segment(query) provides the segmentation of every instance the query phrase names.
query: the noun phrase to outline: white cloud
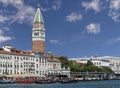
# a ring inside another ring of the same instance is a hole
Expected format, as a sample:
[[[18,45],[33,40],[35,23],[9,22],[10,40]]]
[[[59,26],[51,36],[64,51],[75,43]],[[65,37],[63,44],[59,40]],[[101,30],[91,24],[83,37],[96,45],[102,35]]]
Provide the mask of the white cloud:
[[[78,21],[82,19],[82,14],[80,13],[72,12],[70,15],[66,16],[66,21],[70,22],[74,22]]]
[[[53,3],[52,7],[54,11],[55,10],[59,10],[61,6],[62,2],[61,0],[54,0]]]
[[[0,29],[0,43],[7,41],[12,39],[12,38],[8,36],[4,36],[4,32]]]
[[[0,0],[0,2],[7,6],[8,5],[10,4],[11,5],[17,8],[19,8],[23,6],[24,5],[23,0]]]
[[[0,43],[13,39],[11,37],[0,35]]]
[[[113,38],[109,40],[108,41],[106,44],[112,44],[120,42],[120,37],[116,37],[118,38]]]
[[[33,19],[35,14],[35,9],[29,6],[25,6],[20,8],[19,8],[17,13],[13,16],[11,16],[13,20],[11,21],[13,22],[24,23],[28,23],[26,22],[31,23],[33,23]]]
[[[9,21],[11,23],[17,22],[20,23],[32,23],[33,21],[34,16],[35,12],[35,9],[33,7],[25,5],[23,1],[24,0],[0,0],[0,2],[7,6],[10,5],[14,7],[16,9],[17,9],[16,13],[13,14],[8,16],[4,16],[4,12],[2,16],[1,14],[1,18],[3,15],[3,19],[0,20],[0,22]]]
[[[57,40],[51,40],[48,42],[56,44],[56,43],[60,42]]]
[[[6,32],[10,30],[8,26],[10,26],[8,25],[16,22],[19,23],[23,24],[21,23],[26,23],[28,24],[33,22],[33,20],[35,13],[35,9],[32,7],[24,4],[24,0],[0,0],[0,2],[4,8],[5,9],[1,8],[0,9],[0,29],[1,27],[0,32],[0,43],[7,41],[14,39],[13,38],[9,36],[6,36],[5,33]],[[9,11],[9,5],[13,10],[11,11],[10,9]],[[7,24],[7,25],[4,24],[8,23]]]
[[[4,9],[2,8],[0,8],[0,24],[1,22],[0,27],[1,27],[0,32],[0,43],[7,41],[14,39],[13,38],[9,36],[6,36],[5,33],[6,32],[10,30],[8,26],[10,26],[8,25],[16,22],[19,23],[23,24],[21,23],[26,23],[28,24],[33,22],[33,20],[35,13],[35,9],[32,7],[24,4],[24,0],[0,0],[0,3],[3,5]],[[11,11],[10,9],[9,11],[9,7],[10,5],[13,10]],[[7,25],[4,24],[8,23],[7,24]]]
[[[63,43],[57,40],[53,39],[54,40],[50,40],[49,42],[56,45],[63,45]]]
[[[109,8],[110,8],[109,12],[109,16],[116,22],[119,22],[120,20],[120,0],[110,0],[110,4]]]
[[[98,23],[92,23],[86,26],[87,32],[87,33],[91,33],[96,34],[100,32],[100,24]]]
[[[0,16],[0,23],[3,23],[7,20],[9,19],[5,16],[1,15]]]
[[[93,0],[90,2],[82,2],[82,6],[87,10],[91,9],[95,11],[96,12],[100,12],[102,3],[101,4],[100,0]]]

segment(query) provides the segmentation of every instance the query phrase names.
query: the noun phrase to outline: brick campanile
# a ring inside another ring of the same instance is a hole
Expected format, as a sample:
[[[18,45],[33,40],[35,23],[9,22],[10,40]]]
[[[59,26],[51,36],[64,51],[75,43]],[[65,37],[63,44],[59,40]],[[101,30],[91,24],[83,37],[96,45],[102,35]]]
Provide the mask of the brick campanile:
[[[45,34],[44,23],[43,18],[39,7],[36,12],[36,14],[34,20],[32,32],[32,51],[35,52],[41,53],[44,54],[45,52]]]

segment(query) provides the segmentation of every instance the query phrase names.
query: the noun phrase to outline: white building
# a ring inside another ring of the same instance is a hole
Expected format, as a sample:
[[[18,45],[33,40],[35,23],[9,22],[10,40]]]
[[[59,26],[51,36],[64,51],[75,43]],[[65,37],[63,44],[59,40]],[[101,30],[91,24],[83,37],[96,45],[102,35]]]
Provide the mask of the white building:
[[[5,45],[5,46],[2,47],[4,48],[0,48],[0,75],[8,75],[16,77],[21,76],[43,76],[41,77],[48,75],[66,75],[70,76],[70,69],[61,68],[61,62],[59,60],[55,59],[51,60],[46,58],[46,57],[41,54],[37,53],[33,53],[19,50],[15,48],[13,48],[9,45]]]
[[[109,60],[111,64],[110,63],[110,67],[116,74],[120,74],[120,57],[116,57],[108,56],[103,56],[105,57],[101,57],[105,60]]]
[[[44,77],[47,73],[47,58],[41,54],[37,53],[32,54],[36,57],[34,58],[39,58],[35,60],[37,61],[35,61],[36,63],[35,62],[37,72],[39,75],[40,76]]]
[[[110,61],[108,60],[104,60],[100,57],[93,57],[87,58],[89,57],[85,58],[87,57],[83,58],[74,60],[79,63],[86,64],[87,64],[88,60],[92,60],[90,61],[94,64],[93,65],[100,67],[109,67],[110,65]]]
[[[68,66],[67,70],[64,66],[64,68],[61,68],[60,72],[61,70],[60,74],[63,75],[68,75],[66,76],[70,77],[70,68]]]
[[[94,65],[100,67],[109,67],[110,65],[110,61],[106,60],[98,59],[93,59],[91,60],[93,64]]]
[[[120,74],[120,57],[106,56],[102,56],[104,57],[89,57],[85,58],[87,57],[83,58],[75,58],[77,59],[73,58],[75,59],[72,58],[72,60],[74,60],[79,63],[87,64],[87,61],[90,60],[91,60],[94,65],[100,67],[109,67],[115,72],[113,73]]]
[[[61,66],[61,62],[59,60],[55,59],[48,59],[47,62],[47,67],[48,65],[47,69],[48,75],[68,75],[66,76],[70,77],[70,68],[65,69],[67,68],[64,67],[63,69]]]
[[[0,49],[0,75],[7,75],[18,76],[23,75],[21,76],[29,75],[33,75],[38,76],[39,74],[37,70],[38,66],[37,68],[36,65],[38,62],[37,62],[38,60],[39,59],[34,56],[29,52],[22,51],[11,47],[10,45],[4,45],[6,46],[2,46],[4,47]]]
[[[56,59],[52,60],[48,59],[47,62],[47,64],[48,68],[47,66],[48,75],[56,75],[60,74],[61,70],[60,72],[61,68],[61,62],[60,61]]]

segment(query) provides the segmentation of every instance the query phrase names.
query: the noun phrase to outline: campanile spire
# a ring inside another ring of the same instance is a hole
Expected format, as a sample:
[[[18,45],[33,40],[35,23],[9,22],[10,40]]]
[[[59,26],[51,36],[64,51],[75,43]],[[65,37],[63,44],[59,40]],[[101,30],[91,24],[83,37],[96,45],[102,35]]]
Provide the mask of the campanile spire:
[[[39,3],[38,6],[35,16],[33,24],[32,35],[32,51],[34,52],[38,52],[44,54],[45,52],[45,35],[44,22],[40,8],[40,7]]]
[[[38,8],[36,12],[35,18],[34,19],[34,23],[41,23],[39,22],[44,23],[42,15],[40,8],[40,5],[38,3]]]

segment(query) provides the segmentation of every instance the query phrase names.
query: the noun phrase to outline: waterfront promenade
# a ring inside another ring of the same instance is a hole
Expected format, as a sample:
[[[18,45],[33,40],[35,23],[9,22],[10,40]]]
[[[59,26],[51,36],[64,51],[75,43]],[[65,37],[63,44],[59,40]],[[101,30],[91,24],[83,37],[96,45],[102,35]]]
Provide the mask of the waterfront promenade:
[[[0,88],[120,88],[120,80],[108,80],[104,81],[89,81],[83,82],[73,83],[63,84],[59,83],[49,84],[2,84],[1,83]]]

